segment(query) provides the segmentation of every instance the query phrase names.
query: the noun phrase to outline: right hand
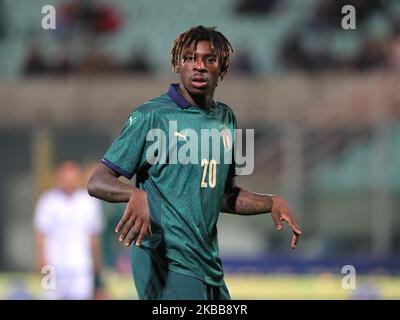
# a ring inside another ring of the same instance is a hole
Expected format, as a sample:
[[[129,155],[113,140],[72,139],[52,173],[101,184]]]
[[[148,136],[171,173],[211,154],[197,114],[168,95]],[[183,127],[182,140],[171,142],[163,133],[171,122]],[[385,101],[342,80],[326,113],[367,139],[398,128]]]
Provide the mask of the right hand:
[[[147,235],[152,235],[151,229],[150,212],[148,204],[147,194],[145,191],[138,189],[134,189],[131,194],[127,205],[123,215],[117,226],[115,230],[116,233],[120,232],[119,240],[120,242],[124,241],[125,246],[130,246],[138,233],[138,235],[135,244],[140,247],[142,239]]]

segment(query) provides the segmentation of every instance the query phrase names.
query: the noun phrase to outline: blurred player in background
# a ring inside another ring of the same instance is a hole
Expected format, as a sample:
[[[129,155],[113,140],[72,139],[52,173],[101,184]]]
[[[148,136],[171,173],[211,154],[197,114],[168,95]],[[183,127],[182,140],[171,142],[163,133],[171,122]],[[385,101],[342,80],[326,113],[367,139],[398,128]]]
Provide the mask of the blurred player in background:
[[[99,234],[101,230],[101,215],[99,202],[88,196],[86,190],[82,189],[83,173],[78,163],[68,160],[60,163],[56,172],[56,178],[57,186],[43,194],[38,201],[36,208],[34,220],[34,227],[36,231],[37,251],[37,263],[40,271],[43,266],[50,265],[55,269],[55,290],[48,289],[45,293],[48,299],[94,299],[95,275],[100,273],[101,265]]]
[[[101,225],[101,231],[95,238],[92,249],[97,266],[95,264],[94,273],[94,299],[99,300],[105,300],[110,298],[107,292],[102,273],[104,266],[104,243],[103,238],[105,222],[106,218],[104,215],[104,210],[100,200],[92,198],[90,198],[98,203],[95,206],[99,208]],[[83,168],[83,186],[86,187],[91,176],[97,167],[97,161],[89,161]]]
[[[150,163],[147,152],[152,144],[147,138],[149,131],[156,128],[168,133],[171,120],[178,122],[174,134],[179,141],[167,141],[166,146],[158,155],[166,150],[183,148],[187,143],[193,143],[201,150],[200,140],[193,142],[189,131],[200,136],[201,129],[212,129],[228,131],[229,135],[222,136],[218,148],[224,149],[232,145],[233,141],[227,140],[227,136],[233,137],[236,124],[234,113],[227,105],[213,100],[215,88],[227,73],[232,47],[224,35],[212,28],[197,26],[186,31],[175,40],[171,51],[173,68],[180,76],[180,84],[170,84],[168,92],[139,106],[130,114],[120,135],[109,148],[89,182],[88,189],[91,195],[110,202],[128,202],[122,218],[116,228],[116,232],[121,232],[119,240],[128,246],[135,241],[132,251],[132,271],[139,299],[207,299],[218,300],[231,299],[224,280],[217,239],[217,222],[220,211],[242,215],[271,213],[278,230],[282,229],[282,221],[286,221],[294,232],[291,245],[295,248],[301,232],[286,202],[279,196],[253,193],[234,185],[235,164],[228,161],[218,161],[208,158],[198,158],[196,163]],[[136,174],[136,188],[117,179],[122,175],[129,179]]]

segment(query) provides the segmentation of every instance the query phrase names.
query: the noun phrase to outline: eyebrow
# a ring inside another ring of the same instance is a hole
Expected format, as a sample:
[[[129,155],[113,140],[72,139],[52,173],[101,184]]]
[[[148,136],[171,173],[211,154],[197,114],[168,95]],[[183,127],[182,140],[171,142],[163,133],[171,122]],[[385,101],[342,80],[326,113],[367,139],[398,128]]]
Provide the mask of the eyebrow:
[[[188,50],[183,51],[182,56],[184,56],[188,54],[192,55],[196,55],[196,51],[195,51],[191,49],[186,49]],[[202,54],[203,56],[208,57],[213,57],[217,58],[218,57],[216,53],[212,51],[213,52],[207,52],[204,54]]]

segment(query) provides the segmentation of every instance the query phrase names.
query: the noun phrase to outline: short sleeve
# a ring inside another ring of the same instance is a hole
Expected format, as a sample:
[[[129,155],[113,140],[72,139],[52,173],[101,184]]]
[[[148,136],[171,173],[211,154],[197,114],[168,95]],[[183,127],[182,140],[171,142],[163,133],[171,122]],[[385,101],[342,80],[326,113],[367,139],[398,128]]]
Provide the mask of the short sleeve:
[[[33,225],[34,223],[34,228],[41,233],[46,234],[47,234],[51,231],[52,225],[52,218],[51,205],[50,205],[48,197],[44,196],[42,196],[39,200],[36,206],[35,211]]]
[[[133,111],[126,121],[120,134],[114,141],[108,150],[104,155],[101,162],[116,172],[129,179],[135,174],[142,161],[146,140],[146,136],[150,126],[150,121],[148,116],[139,111]]]
[[[90,228],[90,234],[93,235],[97,235],[101,233],[102,227],[102,211],[100,202],[96,199],[92,198],[89,199],[92,201],[90,208],[91,210],[90,214],[91,220],[89,224]]]

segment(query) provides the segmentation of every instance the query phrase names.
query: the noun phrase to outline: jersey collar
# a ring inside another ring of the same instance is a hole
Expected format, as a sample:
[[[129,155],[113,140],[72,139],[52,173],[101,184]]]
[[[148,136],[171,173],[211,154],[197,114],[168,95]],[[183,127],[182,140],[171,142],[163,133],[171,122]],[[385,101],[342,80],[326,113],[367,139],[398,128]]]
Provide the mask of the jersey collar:
[[[169,88],[167,92],[167,95],[182,109],[186,109],[190,107],[192,105],[178,92],[179,84],[177,83],[172,83]],[[216,105],[214,100],[212,103],[212,107],[214,107]]]

